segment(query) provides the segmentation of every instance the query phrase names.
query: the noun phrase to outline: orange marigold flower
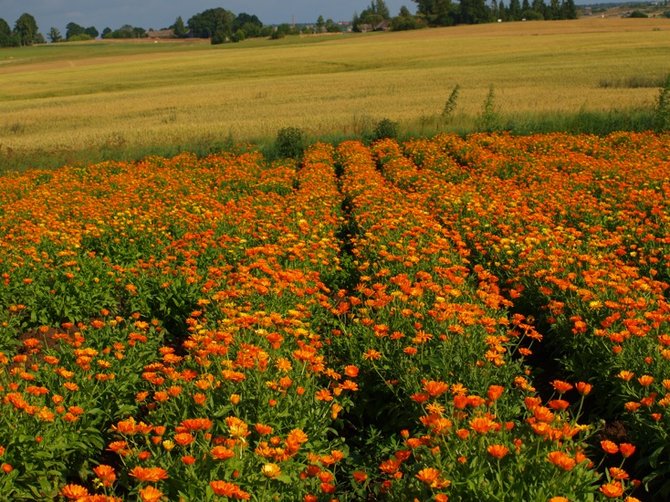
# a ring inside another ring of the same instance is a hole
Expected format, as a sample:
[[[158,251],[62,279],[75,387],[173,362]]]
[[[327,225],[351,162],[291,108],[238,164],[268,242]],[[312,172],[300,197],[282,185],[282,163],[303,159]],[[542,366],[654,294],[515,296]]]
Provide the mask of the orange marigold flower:
[[[416,478],[430,487],[436,489],[440,489],[448,487],[451,483],[450,481],[441,479],[440,477],[440,473],[437,469],[428,467],[420,470],[416,475]]]
[[[274,429],[270,426],[264,424],[258,423],[254,426],[254,427],[256,431],[257,432],[261,435],[265,435],[272,434]]]
[[[555,390],[561,394],[565,393],[571,390],[574,386],[569,383],[561,380],[555,380],[551,382],[551,383]]]
[[[509,450],[505,445],[495,444],[488,446],[487,451],[490,455],[497,459],[501,459],[505,457],[509,452]]]
[[[267,463],[262,466],[261,472],[264,476],[270,478],[275,478],[281,474],[281,468],[277,464],[273,463]]]
[[[499,399],[502,395],[505,389],[503,386],[497,385],[490,385],[488,390],[487,392],[487,396],[491,401],[495,401]]]
[[[623,370],[619,372],[618,377],[623,380],[625,381],[629,381],[634,377],[634,373],[630,371],[624,370]]]
[[[560,411],[564,410],[568,408],[570,404],[568,401],[561,399],[555,399],[553,400],[552,400],[547,403],[550,408],[554,410]]]
[[[568,498],[561,496],[557,496],[550,498],[548,502],[570,502]]]
[[[142,502],[156,502],[160,501],[163,497],[163,493],[161,491],[150,485],[139,490],[139,494]]]
[[[619,480],[629,479],[629,474],[623,469],[616,467],[610,467],[609,470],[610,475],[612,479]]]
[[[221,496],[239,500],[246,500],[250,499],[250,494],[242,490],[238,485],[229,482],[216,480],[210,482],[210,486],[215,494]]]
[[[331,393],[328,389],[319,389],[315,394],[315,399],[319,401],[323,401],[328,402],[333,400],[333,397]]]
[[[230,436],[236,438],[242,439],[249,435],[248,427],[246,423],[242,420],[236,417],[226,417],[225,422],[229,429]]]
[[[619,450],[618,446],[613,442],[609,440],[602,440],[600,444],[603,451],[609,454],[616,454]]]
[[[573,469],[576,465],[576,461],[568,455],[563,452],[559,451],[553,451],[548,454],[548,460],[553,464],[561,469],[565,471],[569,471]]]
[[[543,406],[538,406],[533,410],[533,414],[536,419],[541,422],[549,423],[554,420],[554,414],[547,408]]]
[[[103,486],[108,487],[112,486],[112,485],[116,479],[115,469],[109,465],[101,464],[92,469],[99,480],[102,482]]]
[[[344,369],[344,373],[347,377],[351,378],[355,378],[357,377],[359,373],[359,369],[357,366],[353,365],[346,365]]]
[[[617,498],[622,496],[624,492],[624,489],[622,485],[619,481],[614,481],[609,483],[602,485],[599,490],[604,495],[609,498]]]
[[[235,455],[234,451],[224,446],[216,446],[212,448],[211,453],[212,457],[218,460],[226,460],[231,458]]]
[[[191,419],[187,419],[181,422],[181,426],[190,431],[196,431],[209,430],[213,425],[212,420],[205,418],[195,418]]]
[[[352,475],[356,483],[362,483],[366,481],[368,477],[368,476],[365,472],[359,471],[354,471]]]
[[[426,484],[430,485],[436,481],[439,478],[440,472],[438,469],[429,467],[420,470],[416,475],[417,479]]]
[[[423,389],[428,393],[430,397],[437,397],[448,391],[450,387],[447,383],[440,381],[428,380],[430,381],[425,380],[421,383],[423,383]]]
[[[382,355],[381,353],[373,349],[369,349],[363,354],[363,358],[366,360],[377,360],[381,359]]]
[[[135,477],[138,481],[143,482],[150,482],[154,483],[168,478],[168,472],[162,468],[158,467],[146,467],[136,466],[129,472],[130,476]]]
[[[476,432],[481,434],[485,434],[494,429],[496,425],[493,421],[486,417],[478,417],[470,420],[470,427]]]
[[[191,465],[195,463],[196,462],[196,458],[190,455],[185,455],[181,457],[181,460],[184,465]]]
[[[652,376],[648,375],[643,375],[638,378],[638,382],[644,387],[648,387],[649,386],[654,382],[654,378]]]
[[[580,395],[587,395],[591,392],[592,388],[592,385],[585,382],[579,382],[575,384],[575,386]]]
[[[195,441],[195,439],[193,435],[187,432],[183,432],[181,433],[175,434],[174,439],[173,437],[174,442],[181,446],[187,446],[191,444]]]
[[[89,496],[89,492],[85,487],[75,484],[69,484],[64,486],[61,490],[60,494],[64,497],[71,500],[75,500],[79,499],[83,497]]]
[[[400,460],[393,458],[381,462],[379,468],[382,472],[388,475],[392,475],[400,469],[401,462]]]
[[[2,464],[0,467],[1,470],[6,474],[8,474],[14,470],[13,466],[10,464],[6,463],[2,463]]]
[[[635,453],[636,449],[636,448],[633,444],[627,443],[620,443],[619,448],[621,453],[624,458],[627,458],[631,456]]]

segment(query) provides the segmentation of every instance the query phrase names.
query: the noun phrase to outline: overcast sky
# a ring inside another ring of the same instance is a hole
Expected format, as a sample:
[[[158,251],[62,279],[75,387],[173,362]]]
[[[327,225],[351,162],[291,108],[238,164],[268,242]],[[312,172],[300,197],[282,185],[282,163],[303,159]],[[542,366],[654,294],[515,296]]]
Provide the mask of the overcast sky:
[[[20,15],[26,12],[34,16],[41,32],[46,34],[53,25],[64,32],[67,23],[74,22],[85,27],[94,26],[101,32],[106,26],[115,29],[125,24],[147,28],[159,29],[173,24],[177,16],[182,16],[185,22],[194,14],[210,8],[223,7],[237,14],[244,12],[257,15],[264,24],[277,24],[287,22],[315,22],[319,15],[338,21],[351,19],[354,12],[359,12],[369,5],[370,0],[228,0],[222,1],[210,0],[106,0],[0,0],[0,18],[4,19],[13,27],[16,20]],[[402,5],[406,5],[411,11],[415,11],[415,3],[410,0],[385,0],[392,15],[396,15]]]

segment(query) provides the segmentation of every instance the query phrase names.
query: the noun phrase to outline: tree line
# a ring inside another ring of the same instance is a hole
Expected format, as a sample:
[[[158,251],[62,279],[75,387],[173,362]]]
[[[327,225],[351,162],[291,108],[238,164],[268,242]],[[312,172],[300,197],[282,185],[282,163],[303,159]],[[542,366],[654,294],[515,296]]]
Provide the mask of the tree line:
[[[351,25],[353,31],[369,31],[382,29],[401,30],[417,29],[428,26],[449,26],[457,24],[476,24],[496,21],[531,20],[577,19],[577,12],[574,0],[529,0],[439,0],[412,0],[416,5],[416,13],[412,14],[404,5],[397,16],[392,17],[384,0],[374,0],[359,14],[355,12]],[[286,35],[300,32],[295,26],[284,24],[277,26],[265,26],[257,16],[245,13],[236,14],[224,8],[206,9],[192,16],[185,23],[180,15],[170,27],[175,38],[209,38],[213,44],[239,41],[252,37],[263,37],[280,38]],[[100,37],[107,39],[142,38],[149,36],[144,28],[126,25],[114,30],[108,27],[99,32],[94,26],[86,27],[70,21],[63,36],[58,28],[52,27],[48,33],[49,40],[53,42],[90,40]],[[0,18],[0,47],[24,46],[47,42],[40,32],[34,17],[25,12],[17,19],[13,28],[4,19]],[[313,32],[338,32],[342,28],[331,19],[326,20],[320,15],[315,25],[304,29]]]
[[[196,14],[184,22],[181,16],[176,19],[174,24],[167,28],[172,30],[174,38],[210,38],[213,44],[239,41],[249,37],[274,36],[287,34],[291,31],[283,25],[276,27],[264,25],[257,16],[245,13],[237,15],[223,8],[212,8]],[[145,38],[149,35],[147,29],[126,24],[117,29],[105,28],[100,33],[95,26],[86,27],[73,22],[68,22],[64,36],[57,27],[51,27],[47,35],[52,43],[89,40],[98,38],[111,39]],[[17,20],[13,29],[4,19],[0,18],[0,47],[15,47],[46,43],[46,39],[39,31],[35,19],[31,14],[25,13]]]
[[[404,5],[397,16],[392,18],[384,0],[374,0],[360,14],[354,13],[352,24],[353,31],[368,31],[381,29],[402,30],[416,29],[428,26],[450,26],[458,24],[477,24],[497,21],[546,20],[577,19],[577,10],[574,0],[549,0],[548,4],[543,0],[506,0],[490,0],[461,0],[457,2],[450,0],[411,0],[418,5],[416,14],[412,14]]]
[[[45,39],[39,31],[35,18],[28,13],[24,13],[16,21],[13,30],[5,19],[0,18],[0,47],[15,47],[32,45],[38,43],[45,43]]]

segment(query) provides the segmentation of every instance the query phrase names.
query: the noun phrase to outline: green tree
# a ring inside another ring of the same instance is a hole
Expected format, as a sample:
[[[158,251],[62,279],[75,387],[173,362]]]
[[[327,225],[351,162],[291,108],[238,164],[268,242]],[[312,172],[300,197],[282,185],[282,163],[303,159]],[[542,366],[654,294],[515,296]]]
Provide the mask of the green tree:
[[[24,13],[16,20],[14,31],[18,37],[19,45],[24,46],[28,46],[38,42],[40,37],[39,34],[37,24],[34,17],[28,13]]]
[[[352,27],[352,31],[356,32],[360,31],[360,17],[357,12],[354,12],[351,23]]]
[[[512,0],[510,1],[509,12],[509,18],[512,20],[521,20],[522,16],[522,9],[519,0]]]
[[[574,0],[565,0],[562,5],[563,15],[563,19],[577,19],[577,11],[576,6]]]
[[[319,15],[319,16],[316,22],[316,31],[317,33],[321,33],[324,31],[325,25],[325,21],[322,15]]]
[[[233,32],[241,30],[245,33],[246,37],[258,37],[263,35],[263,24],[257,16],[244,13],[240,13],[234,20],[232,28]]]
[[[84,33],[88,35],[93,39],[97,38],[99,35],[99,33],[97,29],[93,26],[89,27],[87,27],[84,31]]]
[[[460,0],[460,6],[459,19],[461,23],[468,24],[476,24],[488,22],[491,20],[491,14],[490,10],[486,5],[484,0]]]
[[[455,17],[451,0],[413,0],[417,5],[417,13],[424,18],[429,25],[434,26],[448,26],[455,23]]]
[[[337,33],[341,32],[341,28],[340,27],[333,19],[329,18],[325,21],[325,26],[326,32],[331,33]]]
[[[544,0],[533,0],[532,3],[532,11],[533,11],[538,15],[537,19],[543,19],[547,18],[547,9]],[[529,20],[531,18],[527,16],[526,16]],[[542,16],[541,18],[538,16]]]
[[[187,23],[192,35],[198,38],[212,38],[217,41],[224,40],[232,36],[233,28],[233,23],[235,19],[235,15],[231,12],[223,8],[216,8],[206,10],[191,17]]]
[[[51,27],[51,28],[48,35],[49,39],[52,43],[57,43],[63,41],[63,38],[59,29],[55,27]]]
[[[0,47],[7,47],[11,46],[16,45],[16,40],[9,25],[6,20],[0,18]]]
[[[402,6],[399,11],[399,15],[392,19],[391,29],[394,31],[400,31],[418,29],[424,26],[421,20],[412,14],[406,6]]]
[[[172,27],[174,34],[177,38],[186,38],[188,31],[185,25],[181,16],[178,16],[174,23]]]
[[[103,29],[102,34],[101,33],[102,38],[110,38],[110,37],[112,33],[112,29],[109,27],[107,27]]]
[[[66,25],[66,40],[70,40],[75,37],[78,37],[86,32],[84,27],[73,22],[71,22]]]
[[[367,24],[372,26],[373,28],[384,21],[390,20],[390,12],[384,1],[385,0],[375,0],[365,9],[361,13],[359,17],[359,24]]]

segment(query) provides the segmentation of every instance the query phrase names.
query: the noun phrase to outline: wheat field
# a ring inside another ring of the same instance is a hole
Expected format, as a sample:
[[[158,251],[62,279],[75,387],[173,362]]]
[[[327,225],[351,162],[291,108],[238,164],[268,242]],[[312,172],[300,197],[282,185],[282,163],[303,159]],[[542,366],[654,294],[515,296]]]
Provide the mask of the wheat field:
[[[658,95],[657,83],[670,71],[670,19],[616,19],[584,18],[574,21],[500,23],[380,34],[292,37],[279,41],[248,40],[236,45],[212,46],[205,42],[150,41],[122,43],[103,41],[0,50],[0,156],[45,159],[54,156],[65,161],[81,152],[129,150],[178,150],[231,138],[237,141],[258,142],[273,136],[280,127],[299,126],[314,137],[359,135],[375,121],[386,117],[398,122],[406,130],[416,130],[439,115],[454,85],[461,86],[455,114],[465,123],[478,115],[489,89],[494,86],[496,111],[504,115],[639,108],[651,106]]]

